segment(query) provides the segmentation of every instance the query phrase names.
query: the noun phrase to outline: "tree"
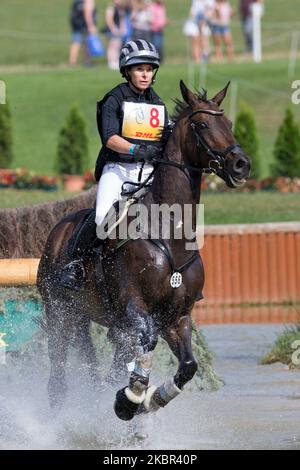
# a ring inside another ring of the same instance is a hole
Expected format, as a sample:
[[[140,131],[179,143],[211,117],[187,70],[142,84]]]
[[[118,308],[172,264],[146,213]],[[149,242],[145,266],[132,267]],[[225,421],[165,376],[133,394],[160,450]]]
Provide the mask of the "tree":
[[[234,134],[236,139],[241,146],[246,155],[251,156],[251,177],[256,179],[259,178],[261,171],[260,165],[259,148],[259,141],[257,135],[256,125],[253,111],[247,104],[243,103],[237,116],[235,126]]]
[[[86,133],[86,125],[83,117],[79,111],[77,106],[73,106],[70,110],[64,125],[59,134],[57,152],[57,156],[56,169],[59,174],[81,175],[88,168],[88,139]]]
[[[287,108],[284,119],[279,129],[276,140],[274,150],[274,156],[275,162],[271,167],[272,176],[282,176],[291,177],[300,176],[300,130],[295,121],[291,108]]]
[[[10,166],[13,159],[12,143],[11,122],[11,116],[8,102],[5,104],[0,104],[0,168],[7,168]]]

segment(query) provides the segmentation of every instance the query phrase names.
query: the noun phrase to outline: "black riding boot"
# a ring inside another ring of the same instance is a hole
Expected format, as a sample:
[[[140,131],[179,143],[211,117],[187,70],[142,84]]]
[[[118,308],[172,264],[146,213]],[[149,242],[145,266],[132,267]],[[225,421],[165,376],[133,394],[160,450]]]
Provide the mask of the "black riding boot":
[[[85,271],[84,262],[89,259],[95,259],[100,253],[102,242],[96,235],[96,225],[94,221],[95,217],[94,211],[88,215],[86,219],[78,230],[74,233],[69,242],[68,254],[71,259],[71,261],[62,268],[60,279],[60,284],[64,287],[72,290],[79,291],[82,287],[86,279],[86,275]]]
[[[102,245],[102,241],[97,238],[94,241],[93,245],[87,249],[63,267],[60,278],[60,283],[62,286],[72,290],[79,291],[82,287],[86,279],[86,274],[84,264],[85,261],[95,259],[100,256],[100,253]]]
[[[79,291],[82,287],[85,281],[86,277],[85,271],[84,264],[82,259],[76,259],[78,260],[73,260],[62,268],[60,279],[60,284],[64,287],[75,291]]]

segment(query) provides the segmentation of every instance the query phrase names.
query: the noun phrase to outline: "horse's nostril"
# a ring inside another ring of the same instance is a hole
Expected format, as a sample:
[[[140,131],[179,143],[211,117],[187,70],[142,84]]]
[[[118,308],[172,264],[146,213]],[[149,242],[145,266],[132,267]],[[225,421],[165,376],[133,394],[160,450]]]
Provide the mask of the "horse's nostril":
[[[239,158],[238,158],[234,161],[233,166],[234,171],[239,172],[244,169],[247,164],[247,160],[241,157]]]

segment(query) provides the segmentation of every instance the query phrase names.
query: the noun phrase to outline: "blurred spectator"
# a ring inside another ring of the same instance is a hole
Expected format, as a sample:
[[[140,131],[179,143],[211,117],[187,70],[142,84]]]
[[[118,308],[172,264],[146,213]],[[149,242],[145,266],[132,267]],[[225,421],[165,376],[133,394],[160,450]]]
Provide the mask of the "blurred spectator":
[[[89,58],[87,53],[86,44],[86,36],[89,34],[97,34],[96,19],[96,13],[95,0],[73,0],[71,8],[71,16],[70,20],[72,32],[72,41],[70,46],[69,57],[69,64],[73,66],[77,64],[81,44],[84,43],[84,50],[85,62],[88,63]]]
[[[132,39],[136,40],[137,39],[144,39],[150,42],[151,38],[151,13],[150,9],[145,0],[132,0],[133,7],[131,16],[132,28]]]
[[[208,20],[212,13],[214,6],[215,0],[192,0],[192,4],[190,10],[189,19],[185,22],[184,33],[191,39],[192,58],[195,63],[199,63],[207,60],[209,52],[209,44],[208,37],[209,35]]]
[[[113,4],[107,7],[105,15],[106,23],[106,34],[109,41],[107,51],[107,55],[108,67],[113,70],[119,70],[119,59],[120,51],[122,46],[123,40],[126,34],[125,6],[123,0],[113,0]]]
[[[131,40],[132,36],[132,26],[131,22],[132,6],[132,0],[125,0],[124,4],[125,10],[125,34],[123,38],[123,44],[124,44]]]
[[[252,4],[254,0],[240,0],[240,16],[242,24],[242,28],[244,36],[246,47],[246,51],[251,52],[252,50],[252,40],[253,42],[252,33],[252,19],[251,4]]]
[[[253,48],[253,24],[252,11],[252,7],[254,3],[263,3],[263,0],[240,0],[240,16],[242,24],[242,28],[245,40],[246,47],[246,51],[251,52]]]
[[[211,20],[211,25],[212,31],[215,47],[215,51],[216,59],[220,60],[223,59],[222,43],[224,43],[228,60],[231,61],[234,59],[234,49],[232,37],[230,29],[230,22],[232,15],[233,17],[234,12],[230,4],[227,0],[215,0],[215,6],[212,13]]]
[[[162,62],[164,58],[164,29],[168,22],[165,4],[164,0],[157,0],[150,3],[151,21],[151,41],[154,45],[158,51],[160,56],[160,61]]]

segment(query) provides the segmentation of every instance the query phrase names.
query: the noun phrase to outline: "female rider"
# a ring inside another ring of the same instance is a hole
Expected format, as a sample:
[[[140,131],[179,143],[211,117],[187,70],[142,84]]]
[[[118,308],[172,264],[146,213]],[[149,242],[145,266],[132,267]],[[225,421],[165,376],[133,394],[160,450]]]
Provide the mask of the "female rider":
[[[97,105],[97,124],[102,143],[102,147],[97,160],[95,174],[96,181],[99,181],[96,202],[96,215],[95,220],[98,230],[113,203],[121,199],[122,184],[126,182],[141,183],[146,180],[154,169],[152,160],[161,155],[162,147],[162,131],[167,128],[168,122],[167,110],[163,102],[152,88],[160,62],[160,57],[154,45],[144,39],[138,39],[127,42],[121,50],[119,61],[119,69],[126,82],[119,85],[111,90]],[[66,287],[76,290],[80,289],[85,278],[84,263],[84,252],[94,243],[89,234],[85,235],[84,226],[79,244],[75,249],[76,254],[70,263],[64,267],[61,278],[61,283]]]

